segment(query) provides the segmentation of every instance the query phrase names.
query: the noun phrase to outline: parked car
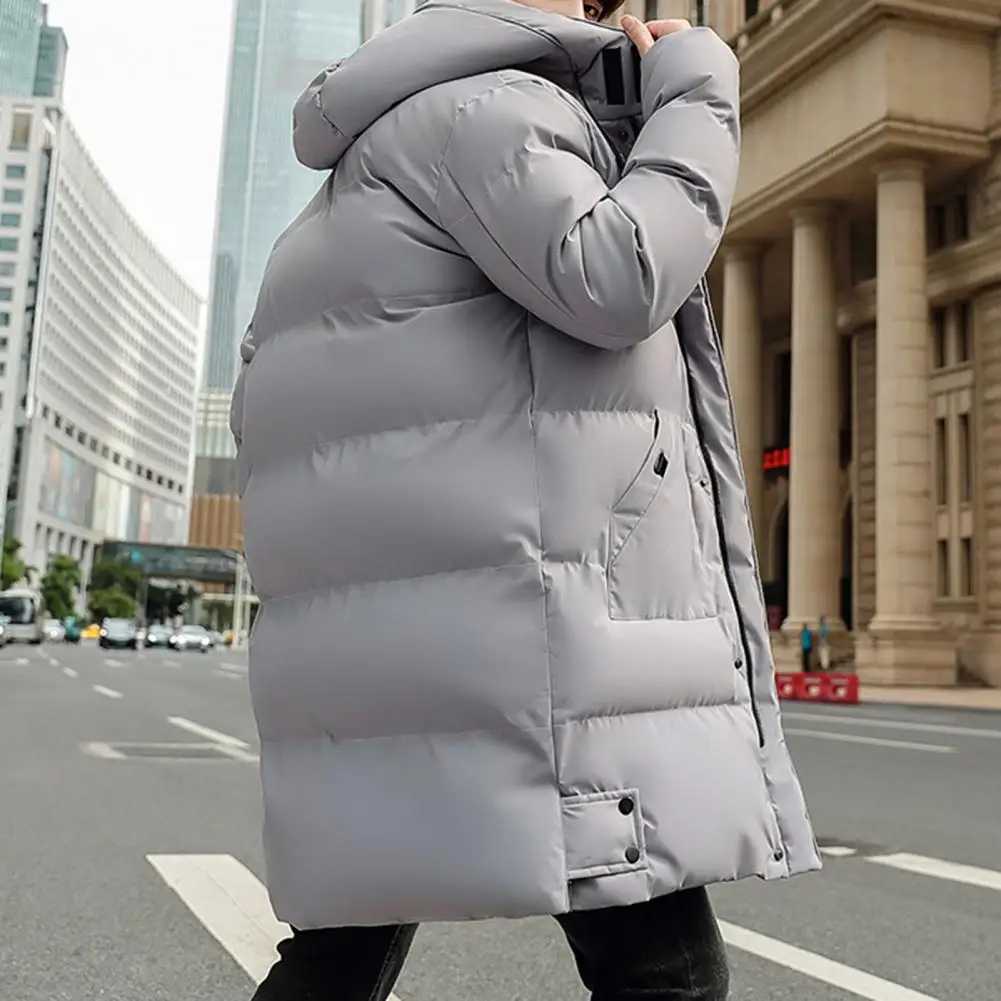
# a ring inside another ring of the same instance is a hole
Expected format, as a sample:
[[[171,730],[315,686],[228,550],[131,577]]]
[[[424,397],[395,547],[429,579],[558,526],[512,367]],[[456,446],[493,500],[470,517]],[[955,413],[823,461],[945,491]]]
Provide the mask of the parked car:
[[[170,644],[170,640],[173,634],[169,626],[159,624],[155,624],[148,627],[144,641],[145,648],[158,647],[167,648]]]
[[[0,647],[6,646],[8,639],[7,629],[10,620],[4,615],[0,615]]]
[[[99,646],[104,649],[117,648],[137,649],[138,645],[137,628],[135,623],[128,619],[109,619],[105,620],[100,630],[99,639]]]
[[[213,649],[214,645],[211,635],[204,626],[192,624],[188,624],[180,627],[170,638],[170,644],[172,648],[179,651],[196,650],[206,653]]]
[[[44,626],[44,637],[47,642],[63,642],[66,637],[66,632],[62,623],[58,620],[53,618],[45,619]]]

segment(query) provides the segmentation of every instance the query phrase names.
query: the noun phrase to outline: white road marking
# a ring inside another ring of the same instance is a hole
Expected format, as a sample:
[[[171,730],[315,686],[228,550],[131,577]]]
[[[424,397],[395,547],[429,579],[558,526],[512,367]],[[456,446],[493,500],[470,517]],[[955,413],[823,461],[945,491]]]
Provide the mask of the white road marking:
[[[238,738],[225,734],[182,717],[173,717],[168,717],[168,722],[177,727],[225,747],[246,751],[250,748],[250,744]]]
[[[93,691],[97,693],[112,699],[120,699],[124,697],[122,692],[97,684],[92,686]]]
[[[949,746],[901,741],[857,735],[807,729],[799,729],[786,727],[784,732],[788,735],[811,737],[833,741],[849,743],[854,743],[900,749],[932,752],[947,754],[956,753],[957,748]]]
[[[20,657],[13,662],[18,666],[27,666],[30,662],[30,658]]]
[[[276,943],[289,935],[288,926],[275,919],[264,886],[248,869],[230,855],[148,855],[147,860],[202,924],[255,982],[261,983],[277,956]],[[389,1001],[400,1001],[395,995],[389,995]]]
[[[983,888],[1001,892],[1001,872],[909,853],[895,853],[887,855],[867,857],[867,861],[907,872]]]
[[[162,660],[162,664],[167,667],[176,668],[180,668],[181,666],[180,662],[175,660],[169,659]]]
[[[105,658],[104,661],[105,666],[113,668],[119,668],[125,666],[123,662],[119,660],[111,658]]]
[[[819,848],[822,855],[834,858],[844,858],[851,857],[857,854],[857,850],[846,846],[823,846]]]
[[[123,760],[126,756],[105,742],[89,742],[82,745],[82,750],[86,753],[98,758],[116,760]]]
[[[234,681],[242,681],[243,675],[232,671],[221,668],[216,668],[213,672],[214,675]]]
[[[79,676],[77,671],[73,669],[68,667],[63,667],[63,673],[66,677],[71,678],[76,678]]]
[[[889,729],[905,731],[920,731],[932,733],[993,739],[1001,739],[1001,729],[977,728],[969,728],[952,725],[883,719],[874,717],[823,713],[783,712],[782,717],[789,720],[832,722],[847,726],[873,727],[881,729]]]
[[[937,1001],[932,997],[800,948],[720,920],[720,925],[725,941],[733,947],[760,957],[870,1001]]]

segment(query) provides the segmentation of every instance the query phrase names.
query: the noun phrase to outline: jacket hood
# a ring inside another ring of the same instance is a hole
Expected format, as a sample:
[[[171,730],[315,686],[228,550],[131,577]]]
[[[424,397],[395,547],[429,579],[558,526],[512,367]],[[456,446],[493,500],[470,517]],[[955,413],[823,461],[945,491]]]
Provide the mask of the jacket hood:
[[[294,147],[300,163],[317,170],[331,170],[355,139],[387,111],[420,91],[453,80],[503,69],[518,69],[537,74],[579,94],[599,120],[624,118],[639,112],[638,58],[622,30],[541,10],[510,0],[429,0],[414,13],[379,34],[347,58],[322,72],[299,99],[294,112]]]

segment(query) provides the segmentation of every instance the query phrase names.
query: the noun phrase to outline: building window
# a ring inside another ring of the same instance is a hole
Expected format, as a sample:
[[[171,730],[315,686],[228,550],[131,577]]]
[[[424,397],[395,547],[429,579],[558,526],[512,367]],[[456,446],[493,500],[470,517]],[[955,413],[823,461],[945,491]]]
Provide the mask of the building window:
[[[694,0],[692,12],[692,23],[698,26],[706,26],[706,5],[705,0]]]
[[[24,191],[20,188],[4,188],[2,199],[5,204],[23,204],[24,200]]]
[[[790,441],[791,419],[791,391],[792,387],[791,352],[786,351],[775,356],[776,420],[777,444],[785,445]]]
[[[947,361],[947,314],[945,308],[934,308],[931,313],[932,359],[933,369],[945,368]]]
[[[14,112],[9,146],[10,150],[26,150],[29,146],[31,137],[32,117],[31,113],[21,112]]]
[[[745,20],[750,20],[756,16],[759,12],[760,5],[759,0],[745,0],[744,6],[745,10],[744,12]]]
[[[958,418],[959,426],[959,477],[960,503],[970,503],[972,499],[972,447],[970,417],[970,413],[961,413]]]
[[[16,180],[25,179],[27,174],[27,169],[25,164],[7,164],[5,168],[5,178],[11,180]]]
[[[0,339],[0,350],[7,350],[9,346],[9,338],[3,335]]]
[[[648,21],[657,19],[659,17],[658,4],[658,0],[645,0],[644,5],[644,19]]]
[[[964,301],[955,306],[955,344],[954,363],[959,364],[969,363],[972,353],[971,344],[972,340],[971,333],[971,312],[969,302]]]
[[[0,327],[9,327],[11,324],[11,314],[7,312],[0,312]]]
[[[13,298],[13,289],[8,287],[0,287],[0,302],[10,302]]]
[[[947,505],[948,495],[947,440],[947,427],[945,418],[938,418],[935,422],[935,463],[936,501],[937,505],[942,506]]]
[[[0,362],[0,378],[6,377],[6,371],[7,367],[5,362]]]
[[[928,235],[929,249],[933,251],[944,247],[948,244],[946,207],[942,202],[932,206],[928,226]]]
[[[15,237],[0,237],[0,252],[4,252],[13,253],[17,252],[18,246],[18,239]]]
[[[17,269],[14,261],[2,261],[0,264],[0,277],[13,277]]]
[[[960,539],[960,592],[962,597],[969,597],[975,595],[975,570],[974,566],[973,539],[967,536]]]
[[[937,585],[939,597],[947,597],[950,592],[949,548],[947,539],[938,539],[937,544]]]
[[[21,224],[22,218],[20,213],[2,213],[0,216],[0,227],[9,228],[18,228]]]
[[[963,190],[938,199],[929,206],[927,224],[927,239],[929,252],[934,252],[965,241],[969,239],[969,201],[967,192]]]

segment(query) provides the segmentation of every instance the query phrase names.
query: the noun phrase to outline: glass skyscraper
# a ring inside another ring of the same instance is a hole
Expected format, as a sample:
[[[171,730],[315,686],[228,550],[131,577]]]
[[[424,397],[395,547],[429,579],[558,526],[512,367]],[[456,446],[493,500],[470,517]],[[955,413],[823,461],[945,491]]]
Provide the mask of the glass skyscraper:
[[[203,384],[206,390],[230,391],[236,378],[238,345],[252,312],[266,260],[274,240],[306,204],[323,180],[322,175],[298,165],[292,147],[292,108],[299,94],[323,67],[349,54],[362,42],[362,0],[236,0],[224,140],[219,186],[215,248]]]
[[[0,95],[13,96],[31,96],[34,90],[39,40],[43,22],[43,5],[41,0],[0,0]]]

